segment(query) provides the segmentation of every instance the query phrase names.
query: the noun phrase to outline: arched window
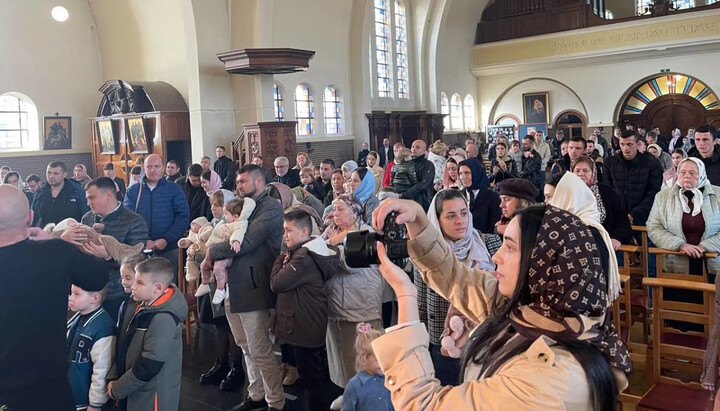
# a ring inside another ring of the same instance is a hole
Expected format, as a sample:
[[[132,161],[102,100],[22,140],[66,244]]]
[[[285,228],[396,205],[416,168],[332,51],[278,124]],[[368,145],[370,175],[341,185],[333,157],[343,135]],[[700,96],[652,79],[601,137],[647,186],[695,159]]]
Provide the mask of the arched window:
[[[454,94],[451,98],[450,104],[451,130],[463,130],[463,109],[461,97],[457,94]]]
[[[443,92],[441,92],[441,114],[445,114],[447,115],[443,117],[444,126],[445,130],[449,131],[451,127],[450,126],[450,110],[449,101],[447,95]]]
[[[375,52],[377,75],[377,93],[378,97],[391,97],[392,89],[392,81],[391,74],[392,60],[390,46],[391,29],[388,16],[389,10],[387,0],[374,0],[375,42]]]
[[[309,87],[304,84],[300,84],[296,87],[294,99],[297,127],[297,135],[310,135],[314,134],[313,122],[314,118],[313,96]]]
[[[398,91],[398,97],[406,99],[409,97],[408,53],[407,31],[406,12],[404,4],[401,1],[395,0],[395,46],[397,71]]]
[[[614,19],[614,15],[611,10],[606,9],[605,12],[605,19]]]
[[[375,97],[409,99],[410,95],[409,55],[408,28],[408,19],[407,8],[402,0],[373,0],[374,8],[374,50],[371,54],[374,61],[376,84]]]
[[[274,82],[273,87],[274,113],[276,121],[284,121],[283,96],[283,92],[281,88],[278,84]]]
[[[466,130],[472,131],[476,129],[475,114],[475,108],[473,96],[469,94],[465,97],[463,105],[464,125]]]
[[[39,147],[38,116],[36,107],[27,97],[14,93],[7,93],[0,96],[0,150],[37,150]]]
[[[331,85],[325,88],[323,97],[324,101],[324,115],[326,134],[342,134],[342,104],[339,90],[334,86]]]

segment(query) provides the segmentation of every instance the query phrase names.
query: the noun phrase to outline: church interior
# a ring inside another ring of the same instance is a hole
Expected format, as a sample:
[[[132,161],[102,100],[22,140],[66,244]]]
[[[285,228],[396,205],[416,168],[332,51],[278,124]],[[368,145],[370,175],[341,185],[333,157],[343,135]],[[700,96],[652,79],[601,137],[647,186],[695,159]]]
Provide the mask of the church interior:
[[[517,140],[537,129],[552,137],[561,129],[567,136],[588,138],[596,128],[609,142],[615,129],[629,123],[648,128],[657,126],[665,135],[708,123],[720,129],[720,75],[720,0],[111,0],[0,0],[0,163],[25,176],[35,173],[43,179],[47,163],[86,164],[90,178],[102,176],[105,164],[113,163],[118,177],[127,180],[138,156],[154,153],[178,163],[181,171],[205,156],[215,159],[216,146],[226,146],[228,154],[240,167],[259,155],[270,170],[276,156],[286,156],[294,167],[297,152],[306,152],[315,165],[327,157],[339,164],[356,158],[366,142],[371,150],[379,150],[385,138],[409,147],[415,139],[461,146],[470,138],[486,148],[499,131]],[[211,329],[192,323],[184,349],[180,410],[226,410],[244,399],[245,392],[223,393],[216,387],[202,386],[196,381],[214,359]],[[616,322],[624,324],[636,369],[628,390],[620,394],[623,410],[634,410],[650,387],[665,378],[649,340],[661,331],[649,329],[654,310],[629,314],[636,300],[618,301]],[[640,267],[627,261],[621,275],[630,292],[630,279],[647,267],[653,248],[641,243],[624,250],[642,255]],[[303,409],[293,403],[301,394],[286,386],[286,410]],[[694,375],[696,361],[670,367],[679,375]],[[706,325],[712,324],[712,306],[706,296]],[[690,343],[692,354],[701,359],[704,349]],[[698,378],[694,376],[692,389],[700,389]]]

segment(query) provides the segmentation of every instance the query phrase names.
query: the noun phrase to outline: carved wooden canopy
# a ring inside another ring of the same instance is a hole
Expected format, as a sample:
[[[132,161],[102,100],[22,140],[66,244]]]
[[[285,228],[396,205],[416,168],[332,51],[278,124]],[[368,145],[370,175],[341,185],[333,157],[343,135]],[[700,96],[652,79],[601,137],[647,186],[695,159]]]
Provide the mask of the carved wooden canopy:
[[[120,114],[166,111],[166,112],[175,111],[187,112],[188,108],[181,94],[170,84],[160,81],[149,82],[145,81],[127,81],[119,80],[107,80],[99,89],[103,94],[97,113],[97,117],[102,117]]]
[[[306,70],[309,66],[309,60],[314,57],[315,51],[304,50],[288,48],[254,48],[252,49],[241,49],[217,54],[217,58],[225,64],[226,71],[233,74],[243,74],[247,75],[264,74],[281,74],[297,72]]]

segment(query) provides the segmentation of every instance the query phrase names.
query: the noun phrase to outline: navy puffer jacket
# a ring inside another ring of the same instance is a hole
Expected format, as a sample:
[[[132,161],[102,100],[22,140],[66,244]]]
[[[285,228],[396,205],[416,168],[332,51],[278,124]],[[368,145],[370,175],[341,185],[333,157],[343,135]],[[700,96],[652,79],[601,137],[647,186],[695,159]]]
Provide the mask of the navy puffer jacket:
[[[147,185],[147,181],[144,177],[142,183],[133,185],[128,189],[124,201],[124,206],[130,210],[136,212],[141,215],[147,224],[150,240],[164,239],[167,243],[166,251],[177,248],[177,242],[182,237],[189,227],[189,208],[187,200],[180,185],[163,179],[159,180],[157,186],[151,191]]]

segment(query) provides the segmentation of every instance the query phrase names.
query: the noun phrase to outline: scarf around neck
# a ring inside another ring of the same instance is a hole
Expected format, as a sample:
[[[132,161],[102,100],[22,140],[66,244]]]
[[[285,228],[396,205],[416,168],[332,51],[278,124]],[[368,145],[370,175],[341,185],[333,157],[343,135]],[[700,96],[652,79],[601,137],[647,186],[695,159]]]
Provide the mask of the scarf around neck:
[[[590,230],[579,218],[564,210],[548,205],[531,254],[531,262],[527,277],[527,286],[530,290],[530,303],[513,308],[509,320],[517,331],[526,338],[533,340],[543,336],[549,337],[556,341],[586,341],[601,352],[608,360],[610,365],[626,373],[632,372],[632,364],[627,349],[620,339],[606,310],[608,299],[605,291],[605,279],[596,245]]]
[[[694,217],[698,215],[702,211],[703,199],[704,195],[701,189],[711,183],[707,178],[705,165],[703,161],[694,157],[689,157],[682,160],[678,165],[677,170],[686,162],[692,162],[696,164],[699,172],[698,177],[698,184],[693,189],[686,189],[681,186],[679,180],[676,178],[676,184],[679,188],[678,192],[684,213],[690,213]],[[692,199],[693,207],[691,211],[688,198],[684,193],[689,192],[693,194]]]
[[[486,246],[481,237],[478,231],[473,228],[473,223],[472,214],[468,210],[468,221],[466,234],[462,239],[455,241],[449,239],[443,236],[446,242],[459,260],[469,266],[476,266],[481,269],[490,271],[495,270],[495,265],[492,261]],[[439,217],[435,211],[437,197],[440,192],[433,197],[427,213],[429,224],[435,227],[441,233],[443,232],[440,226]]]

